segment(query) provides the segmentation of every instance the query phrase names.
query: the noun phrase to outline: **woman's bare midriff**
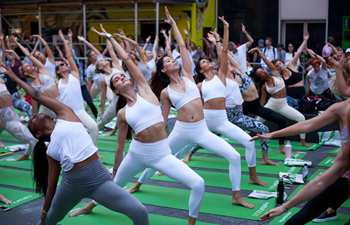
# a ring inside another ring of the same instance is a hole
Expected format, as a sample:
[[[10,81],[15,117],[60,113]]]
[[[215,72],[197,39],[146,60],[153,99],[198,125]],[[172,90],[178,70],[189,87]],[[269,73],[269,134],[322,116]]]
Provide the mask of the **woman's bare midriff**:
[[[272,95],[271,96],[271,97],[276,98],[285,98],[287,95],[286,90],[284,87],[283,89]]]
[[[12,106],[12,100],[11,96],[6,94],[7,95],[0,96],[0,108],[3,108]]]
[[[165,123],[163,122],[159,123],[158,123],[142,131],[136,135],[134,137],[135,140],[145,143],[151,143],[159,141],[164,139],[167,138],[167,133],[165,127]]]
[[[225,98],[214,98],[216,99],[211,99],[205,102],[204,105],[204,109],[215,110],[225,110]]]
[[[43,95],[54,98],[57,98],[58,96],[59,95],[57,86],[53,86],[43,92]]]
[[[186,104],[177,111],[177,115],[176,119],[179,121],[186,122],[196,122],[200,121],[204,119],[203,108],[202,100],[199,98],[191,101]]]

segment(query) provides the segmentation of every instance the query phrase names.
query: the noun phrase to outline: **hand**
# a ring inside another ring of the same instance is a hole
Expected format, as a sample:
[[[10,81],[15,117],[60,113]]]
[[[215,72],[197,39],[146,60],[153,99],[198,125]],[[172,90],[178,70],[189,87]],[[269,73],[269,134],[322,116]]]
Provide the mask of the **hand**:
[[[6,48],[5,53],[10,54],[15,54],[15,51],[11,49],[7,49]]]
[[[172,25],[176,24],[175,20],[174,20],[169,11],[167,7],[165,5],[165,14],[167,18],[165,21],[167,23],[171,25]]]
[[[72,38],[73,37],[73,33],[71,29],[68,29],[68,37]]]
[[[223,15],[222,17],[218,17],[220,21],[223,21],[221,22],[225,25],[223,26],[227,26],[228,28],[229,24],[225,19]]]
[[[256,136],[252,137],[253,138],[249,141],[254,141],[258,139],[271,139],[272,137],[271,133],[267,133],[265,134],[257,134]]]
[[[333,66],[337,68],[341,68],[342,70],[342,67],[343,63],[339,61],[338,62],[335,58],[331,57],[328,57],[328,62],[333,65]]]
[[[149,43],[151,39],[151,36],[148,36],[146,39],[146,43]]]
[[[309,34],[307,31],[304,35],[304,39],[305,41],[309,40],[310,35]]]
[[[251,49],[247,52],[251,54],[251,53],[255,53],[255,52],[259,53],[262,51],[257,47]]]
[[[241,29],[243,33],[244,33],[248,32],[246,30],[246,28],[244,24],[241,24]]]
[[[210,31],[211,35],[212,33],[216,39],[216,40],[220,40],[220,35],[218,34],[216,29],[213,30],[215,31]]]
[[[273,209],[272,209],[267,213],[262,216],[261,219],[262,220],[264,221],[280,215],[286,211],[286,208],[282,205],[277,207]]]
[[[107,34],[109,34],[110,37],[112,35],[106,31],[102,24],[100,24],[100,27],[101,31]]]
[[[66,41],[63,34],[62,30],[60,29],[58,32],[58,34],[61,40],[64,42]]]
[[[207,34],[207,38],[210,42],[215,44],[216,40],[216,39],[213,34],[209,33]]]

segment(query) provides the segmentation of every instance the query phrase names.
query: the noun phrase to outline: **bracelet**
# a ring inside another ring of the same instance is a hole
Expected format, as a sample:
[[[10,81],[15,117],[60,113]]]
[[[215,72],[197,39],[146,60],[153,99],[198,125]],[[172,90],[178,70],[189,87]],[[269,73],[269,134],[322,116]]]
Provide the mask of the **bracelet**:
[[[106,32],[106,37],[107,39],[111,39],[113,36],[111,34],[107,33]]]

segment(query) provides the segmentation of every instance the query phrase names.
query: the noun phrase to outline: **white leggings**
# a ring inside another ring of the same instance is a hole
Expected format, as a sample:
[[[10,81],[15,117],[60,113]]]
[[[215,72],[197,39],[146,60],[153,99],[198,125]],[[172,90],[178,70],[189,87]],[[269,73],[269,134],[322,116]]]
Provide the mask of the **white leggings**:
[[[205,189],[204,180],[184,163],[172,155],[169,147],[169,143],[167,139],[152,143],[143,143],[133,139],[130,145],[128,153],[121,164],[114,179],[116,183],[122,187],[124,187],[128,181],[131,181],[134,176],[146,168],[151,168],[160,171],[169,177],[177,180],[191,189],[189,200],[189,217],[197,218]]]
[[[98,129],[101,130],[103,129],[105,125],[111,121],[112,121],[113,118],[117,116],[116,108],[119,97],[115,95],[107,108],[101,117],[98,122]]]
[[[212,131],[226,136],[238,142],[245,147],[245,158],[249,167],[256,167],[256,155],[255,142],[251,141],[251,136],[244,131],[240,128],[229,121],[227,115],[226,110],[204,110],[204,115],[208,128]]]
[[[30,147],[27,151],[26,149],[26,154],[31,154],[32,150],[36,144],[37,140],[36,140],[28,129],[27,127],[22,124],[13,107],[3,107],[5,108],[0,108],[0,134],[3,129],[7,131],[19,140],[24,143],[29,143]]]
[[[298,122],[303,121],[306,119],[305,118],[302,113],[301,113],[297,110],[287,104],[287,98],[275,98],[271,97],[265,105],[265,107],[270,109],[284,116],[289,119]],[[301,134],[300,133],[300,138],[303,139],[305,139],[305,133]]]
[[[98,128],[97,124],[93,118],[83,109],[75,113],[87,130],[95,145],[97,144],[98,134]]]
[[[175,125],[173,129],[168,138],[172,154],[176,155],[179,151],[183,150],[186,145],[191,144],[197,144],[218,155],[223,157],[229,161],[229,177],[232,184],[232,191],[240,191],[241,173],[240,154],[229,144],[221,138],[210,132],[206,124],[205,119],[197,122],[188,122],[176,121]],[[149,168],[142,174],[138,181],[143,184],[148,178],[154,175],[155,171]]]

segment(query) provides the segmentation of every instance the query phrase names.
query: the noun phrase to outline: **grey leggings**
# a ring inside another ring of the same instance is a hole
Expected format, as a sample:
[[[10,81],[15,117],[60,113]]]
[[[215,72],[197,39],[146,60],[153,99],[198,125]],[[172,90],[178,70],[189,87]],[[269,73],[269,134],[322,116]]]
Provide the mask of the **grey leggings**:
[[[149,225],[148,217],[146,209],[138,200],[113,182],[111,176],[107,170],[98,159],[88,164],[77,170],[65,172],[62,180],[55,194],[44,225],[55,225],[64,218],[65,215],[77,204],[84,198],[91,198],[106,207],[112,210],[126,215],[132,220],[134,225]]]
[[[33,149],[37,141],[30,132],[27,127],[22,124],[20,120],[13,107],[3,107],[5,108],[0,108],[0,133],[1,133],[3,129],[4,129],[14,136],[16,138],[23,143],[29,144],[30,148],[25,153],[30,154],[32,149]]]
[[[251,117],[245,115],[243,112],[242,106],[237,106],[233,108],[226,108],[227,115],[230,122],[238,126],[242,129],[251,131],[257,133],[264,134],[269,132],[269,128],[261,122]],[[265,139],[261,141],[261,145],[262,151],[268,152],[268,145]]]

